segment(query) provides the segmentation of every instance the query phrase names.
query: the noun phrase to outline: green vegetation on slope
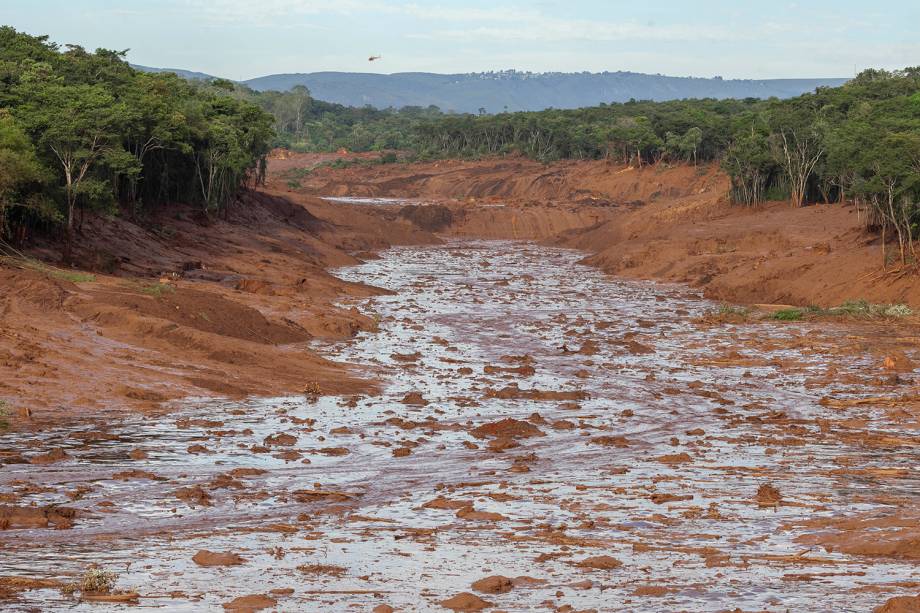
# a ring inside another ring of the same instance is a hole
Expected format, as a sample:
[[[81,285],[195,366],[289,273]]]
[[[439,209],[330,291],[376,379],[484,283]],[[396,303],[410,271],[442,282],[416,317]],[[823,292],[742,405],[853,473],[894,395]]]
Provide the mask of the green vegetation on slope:
[[[115,211],[120,205],[132,207],[137,212],[170,200],[199,205],[207,214],[222,211],[246,183],[261,180],[272,136],[272,117],[251,103],[216,92],[214,87],[199,87],[171,74],[149,74],[136,71],[125,62],[123,53],[99,49],[94,54],[74,45],[62,50],[43,36],[34,37],[0,26],[0,236],[22,241],[35,226],[62,227],[65,237],[65,260],[69,257],[80,212],[87,209]]]
[[[632,101],[579,109],[495,114],[446,114],[433,107],[406,107],[396,111],[349,107],[315,100],[306,88],[261,92],[221,79],[187,82],[171,74],[136,73],[123,59],[124,53],[68,46],[63,52],[44,37],[33,37],[0,27],[0,236],[18,236],[37,224],[63,227],[71,244],[77,211],[129,205],[138,210],[171,200],[199,204],[207,212],[223,210],[243,186],[264,177],[266,151],[272,145],[307,151],[411,150],[417,159],[518,154],[544,161],[563,159],[609,159],[628,164],[720,162],[731,178],[733,202],[752,206],[770,199],[789,199],[797,207],[809,202],[855,202],[869,227],[881,233],[883,246],[895,238],[901,263],[916,260],[915,244],[920,228],[920,67],[894,71],[867,70],[842,86],[787,99]]]

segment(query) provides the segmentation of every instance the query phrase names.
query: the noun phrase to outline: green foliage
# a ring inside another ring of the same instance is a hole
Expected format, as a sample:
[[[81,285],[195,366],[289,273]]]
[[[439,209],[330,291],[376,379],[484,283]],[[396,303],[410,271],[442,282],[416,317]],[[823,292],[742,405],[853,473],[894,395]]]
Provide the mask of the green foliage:
[[[9,418],[11,414],[11,409],[9,404],[5,400],[0,400],[0,429],[8,429],[10,424],[9,422]]]
[[[175,292],[175,287],[169,284],[159,283],[152,283],[154,284],[146,285],[140,288],[140,291],[155,298],[161,298],[166,294],[171,294]]]
[[[794,308],[790,309],[785,309],[777,311],[772,314],[771,318],[780,321],[797,321],[803,319],[804,311],[801,309]]]
[[[43,37],[34,37],[0,26],[0,154],[0,236],[22,241],[29,227],[62,225],[66,237],[65,258],[74,235],[79,210],[113,211],[120,206],[129,206],[135,213],[168,201],[193,202],[209,213],[224,211],[246,185],[264,180],[265,158],[274,137],[271,116],[253,104],[235,97],[233,83],[192,84],[171,74],[136,73],[124,59],[124,53],[102,49],[92,52],[70,45],[63,50]]]

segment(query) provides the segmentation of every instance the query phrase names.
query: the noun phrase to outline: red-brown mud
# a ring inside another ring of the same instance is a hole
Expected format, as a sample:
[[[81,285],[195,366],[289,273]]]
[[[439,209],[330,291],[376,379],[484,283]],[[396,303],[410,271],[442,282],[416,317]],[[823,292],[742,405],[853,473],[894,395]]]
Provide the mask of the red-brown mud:
[[[122,600],[161,610],[689,610],[913,610],[920,587],[920,491],[915,476],[920,430],[919,329],[915,319],[776,322],[722,313],[701,294],[750,302],[835,303],[844,298],[915,302],[904,277],[865,276],[837,290],[831,268],[870,261],[876,250],[846,207],[741,211],[724,205],[725,178],[715,168],[623,169],[599,163],[540,164],[517,160],[315,170],[290,193],[283,172],[321,159],[291,155],[274,162],[270,185],[225,220],[203,221],[184,208],[138,225],[122,219],[86,221],[80,258],[109,270],[77,283],[49,270],[0,269],[6,291],[0,298],[0,397],[10,405],[0,440],[0,596],[4,609],[117,607]],[[119,574],[114,592],[69,589],[94,564]],[[584,248],[593,254],[584,266],[579,252],[526,242],[468,240],[469,236],[528,239]],[[413,203],[340,203],[323,196],[412,197]],[[683,282],[668,286],[605,276],[602,271]],[[830,248],[811,248],[822,231]],[[105,252],[128,254],[115,263]]]

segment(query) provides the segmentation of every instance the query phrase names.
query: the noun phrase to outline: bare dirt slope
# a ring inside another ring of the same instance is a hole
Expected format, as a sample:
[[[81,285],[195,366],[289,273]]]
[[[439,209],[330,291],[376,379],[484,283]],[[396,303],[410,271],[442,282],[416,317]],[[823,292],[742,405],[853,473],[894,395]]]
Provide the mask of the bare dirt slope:
[[[787,203],[771,203],[753,210],[728,204],[728,179],[716,166],[647,166],[640,169],[611,165],[601,161],[571,161],[546,165],[523,158],[477,161],[445,161],[407,165],[356,166],[344,169],[318,168],[304,180],[302,190],[292,190],[276,179],[274,190],[319,194],[414,197],[450,208],[452,221],[439,230],[446,234],[549,240],[593,253],[586,261],[619,276],[686,283],[704,289],[708,297],[735,302],[830,306],[852,299],[920,305],[920,287],[912,273],[881,270],[881,247],[877,237],[865,231],[855,207],[847,205],[813,206],[793,210]],[[286,169],[298,167],[297,155],[286,160]]]
[[[315,383],[323,392],[348,393],[366,389],[373,384],[316,355],[309,345],[312,340],[344,338],[376,325],[355,311],[336,308],[332,303],[343,298],[373,295],[380,290],[335,279],[326,268],[359,262],[349,251],[380,249],[392,243],[430,242],[438,239],[403,220],[388,224],[370,211],[330,221],[284,199],[254,192],[225,220],[208,220],[189,208],[177,207],[137,224],[123,218],[87,218],[77,252],[83,268],[96,271],[91,281],[57,269],[29,270],[13,259],[0,266],[0,283],[6,291],[0,294],[0,396],[21,411],[31,410],[36,420],[83,410],[155,409],[168,400],[189,396],[237,396],[300,392]],[[52,247],[32,253],[51,261],[58,259]],[[317,200],[317,211],[327,204]]]

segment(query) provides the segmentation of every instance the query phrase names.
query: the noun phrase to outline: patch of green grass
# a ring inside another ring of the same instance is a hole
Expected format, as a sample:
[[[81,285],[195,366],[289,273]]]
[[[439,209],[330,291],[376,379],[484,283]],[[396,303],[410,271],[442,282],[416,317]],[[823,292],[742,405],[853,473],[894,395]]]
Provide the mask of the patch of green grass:
[[[293,189],[299,189],[303,186],[302,185],[299,181],[295,180],[288,180],[286,184],[287,184],[288,188]]]
[[[153,284],[142,286],[140,289],[141,292],[159,299],[165,294],[176,292],[175,289],[172,285],[160,283],[153,283]]]
[[[75,283],[88,282],[93,282],[97,279],[94,274],[78,271],[57,268],[35,259],[31,258],[25,258],[19,261],[22,268],[40,272],[52,278],[63,280]]]
[[[771,315],[771,319],[782,321],[798,321],[803,318],[804,312],[802,309],[793,308],[791,309],[785,309],[777,311]]]
[[[913,314],[912,310],[905,304],[877,304],[862,300],[850,300],[836,307],[826,309],[812,305],[805,308],[794,308],[786,309],[773,313],[769,318],[781,321],[797,321],[807,318],[841,318],[845,317],[854,318],[896,318],[909,316]]]
[[[882,317],[896,318],[909,316],[913,314],[912,310],[906,305],[902,304],[880,304],[870,303],[864,300],[850,300],[837,307],[827,309],[825,313],[831,315],[857,317],[863,318]]]
[[[10,424],[9,419],[11,412],[11,408],[9,404],[4,400],[0,400],[0,429],[8,429]]]

